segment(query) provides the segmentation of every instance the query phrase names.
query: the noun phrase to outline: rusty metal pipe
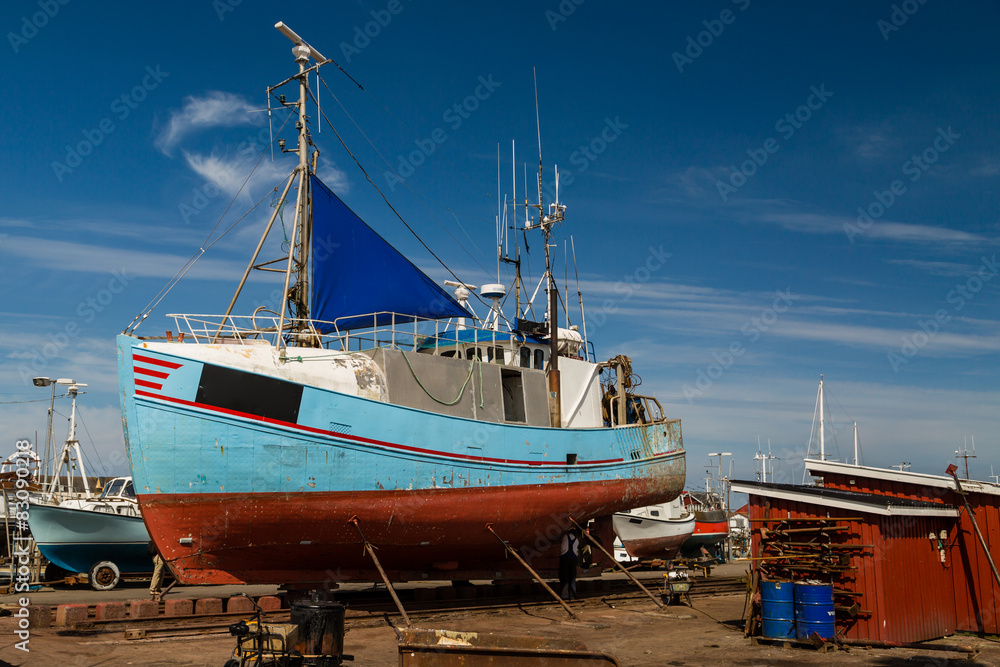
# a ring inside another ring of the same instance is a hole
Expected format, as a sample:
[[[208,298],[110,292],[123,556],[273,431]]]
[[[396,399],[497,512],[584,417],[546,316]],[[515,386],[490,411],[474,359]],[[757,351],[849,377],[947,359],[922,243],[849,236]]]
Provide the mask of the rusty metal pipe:
[[[355,515],[349,520],[357,529],[363,541],[365,549],[373,561],[395,604],[406,626],[410,627],[411,623],[407,614],[392,585],[374,552],[374,549],[365,537],[360,526],[358,517]]]
[[[655,596],[623,566],[594,538],[572,517],[569,517],[570,521],[575,525],[588,540],[605,554],[611,561],[619,569],[649,597],[653,600],[660,609],[664,608],[662,601]]]
[[[533,577],[564,609],[573,619],[579,620],[575,613],[566,603],[540,576],[520,555],[520,554],[496,533],[493,529],[491,524],[487,524],[485,529],[497,538],[508,552],[512,554]]]

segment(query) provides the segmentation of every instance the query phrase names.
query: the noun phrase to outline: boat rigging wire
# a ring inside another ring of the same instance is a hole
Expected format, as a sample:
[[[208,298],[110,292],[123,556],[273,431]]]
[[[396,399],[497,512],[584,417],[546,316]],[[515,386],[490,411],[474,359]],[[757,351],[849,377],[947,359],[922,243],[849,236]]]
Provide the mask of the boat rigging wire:
[[[78,408],[77,412],[77,416],[81,425],[82,425],[100,464],[102,470],[107,477],[109,475],[107,466],[104,464],[96,445],[86,425],[81,412]],[[92,469],[91,465],[88,458],[88,467]],[[86,458],[86,453],[84,450],[83,454]]]
[[[140,312],[126,328],[124,333],[129,333],[138,328],[141,324],[174,287],[204,254],[238,224],[257,208],[276,188],[270,191],[215,239],[209,243],[209,241],[255,172],[270,148],[270,143],[262,152],[254,166],[213,227],[210,231],[202,245],[180,269]],[[282,130],[293,114],[288,114],[277,132]]]
[[[336,128],[325,113],[321,112],[322,116],[336,136],[344,149],[362,172],[369,183],[378,193],[385,203],[402,223],[425,249],[457,282],[464,283],[457,275],[427,244],[401,215],[375,183],[359,160],[350,149]],[[474,291],[470,292],[486,307],[491,307]],[[475,319],[480,319],[473,313],[469,314]]]
[[[327,84],[325,80],[320,77],[320,80],[348,118],[359,132],[387,166],[390,171],[398,176],[388,160],[362,129],[340,100],[333,92]],[[481,255],[484,254],[465,228],[461,223],[453,210],[449,207],[431,197],[417,193],[404,179],[399,180],[419,202],[422,197],[428,199],[442,208],[450,212],[461,230],[471,244]],[[438,224],[469,256],[486,273],[490,273],[476,257],[465,247],[427,206],[422,200],[421,204],[425,209],[435,220]],[[332,125],[328,117],[320,111],[321,115]],[[316,101],[318,96],[314,97],[310,91],[310,96]],[[384,105],[382,105],[385,110],[392,115]],[[406,127],[398,118],[395,119]],[[452,164],[453,167],[459,172],[460,170]]]

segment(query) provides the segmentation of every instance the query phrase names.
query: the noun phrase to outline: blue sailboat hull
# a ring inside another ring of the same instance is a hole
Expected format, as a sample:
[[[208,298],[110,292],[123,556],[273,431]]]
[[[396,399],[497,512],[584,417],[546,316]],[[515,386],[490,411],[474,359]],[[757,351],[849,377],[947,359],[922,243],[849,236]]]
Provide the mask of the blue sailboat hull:
[[[147,553],[149,535],[141,518],[55,506],[31,505],[29,515],[29,527],[42,555],[52,563],[70,572],[87,573],[94,564],[101,561],[111,561],[124,573],[152,572],[152,560]]]

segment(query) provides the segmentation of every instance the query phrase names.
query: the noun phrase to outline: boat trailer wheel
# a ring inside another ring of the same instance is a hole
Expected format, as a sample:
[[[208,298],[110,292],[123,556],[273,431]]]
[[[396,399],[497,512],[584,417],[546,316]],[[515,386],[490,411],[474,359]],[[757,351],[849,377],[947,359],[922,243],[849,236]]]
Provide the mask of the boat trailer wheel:
[[[94,590],[105,591],[114,589],[120,580],[120,571],[116,564],[110,561],[99,561],[90,567],[89,576],[89,583]]]

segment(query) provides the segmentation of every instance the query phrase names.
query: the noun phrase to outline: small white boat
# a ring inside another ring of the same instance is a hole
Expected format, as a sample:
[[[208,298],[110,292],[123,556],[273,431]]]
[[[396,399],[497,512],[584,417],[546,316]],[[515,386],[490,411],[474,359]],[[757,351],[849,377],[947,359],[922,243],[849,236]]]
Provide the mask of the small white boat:
[[[658,559],[670,559],[674,557],[681,546],[694,533],[696,520],[694,514],[685,508],[682,499],[678,498],[670,502],[634,509],[613,515],[613,526],[626,551],[633,558]]]

